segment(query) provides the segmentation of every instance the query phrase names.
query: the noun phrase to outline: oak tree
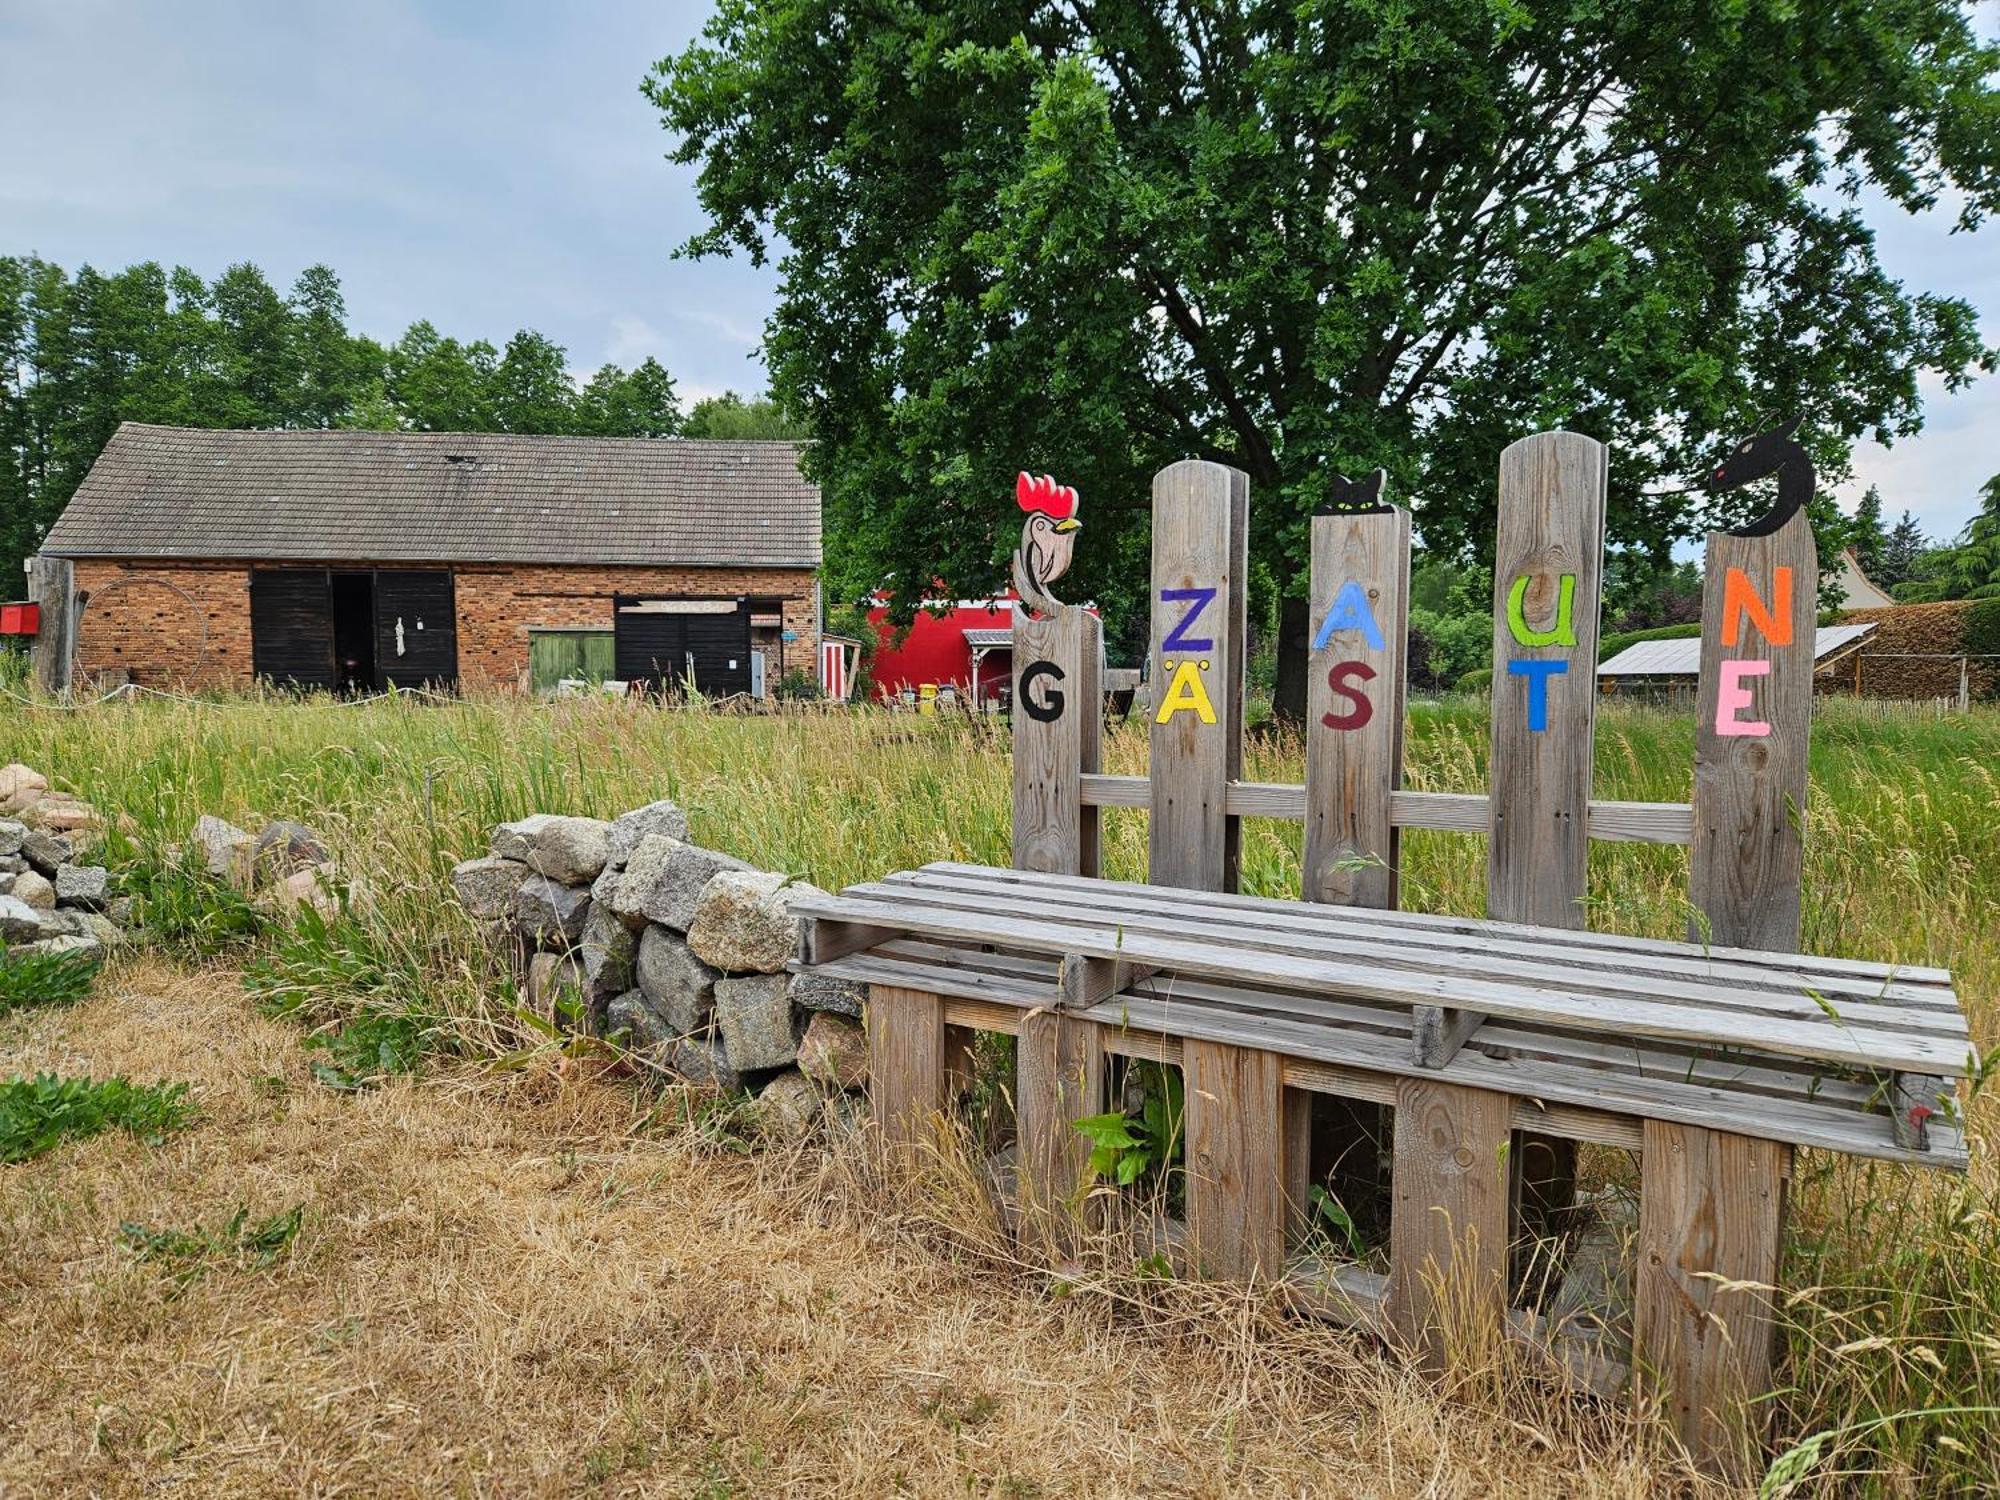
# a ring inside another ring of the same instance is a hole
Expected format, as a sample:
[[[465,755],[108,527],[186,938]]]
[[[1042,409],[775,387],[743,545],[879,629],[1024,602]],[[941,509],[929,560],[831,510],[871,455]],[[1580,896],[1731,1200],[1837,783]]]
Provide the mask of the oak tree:
[[[1908,435],[1920,426],[1919,375],[1956,387],[1989,360],[1966,302],[1905,288],[1882,270],[1858,195],[1910,212],[1950,197],[1967,229],[2000,203],[2000,51],[1977,40],[1967,6],[1944,0],[1620,4],[1497,0],[722,0],[702,37],[646,80],[680,161],[694,164],[707,223],[683,251],[777,259],[781,292],[764,341],[775,396],[813,429],[836,592],[890,585],[906,604],[939,576],[958,593],[999,583],[1014,471],[1050,469],[1084,494],[1076,590],[1115,599],[1143,565],[1148,476],[1191,455],[1240,465],[1252,476],[1254,554],[1286,598],[1284,664],[1301,665],[1307,518],[1333,474],[1385,466],[1433,552],[1474,558],[1490,544],[1496,456],[1510,440],[1561,425],[1614,444],[1609,533],[1657,568],[1707,517],[1688,481],[1724,442],[1778,414],[1801,413],[1823,475],[1838,475],[1855,437]]]

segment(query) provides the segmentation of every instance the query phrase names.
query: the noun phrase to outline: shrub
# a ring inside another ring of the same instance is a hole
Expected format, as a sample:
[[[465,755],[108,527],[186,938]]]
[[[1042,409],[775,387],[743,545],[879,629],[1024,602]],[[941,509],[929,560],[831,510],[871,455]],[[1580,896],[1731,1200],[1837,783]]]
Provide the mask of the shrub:
[[[2000,656],[2000,596],[1975,599],[1965,614],[1960,645],[1961,650],[1972,656]]]
[[[818,701],[825,695],[815,677],[803,668],[792,668],[784,673],[775,686],[774,696],[780,700],[795,701]]]
[[[1454,690],[1461,693],[1482,694],[1490,692],[1492,684],[1493,672],[1491,667],[1482,667],[1463,673],[1454,684]]]

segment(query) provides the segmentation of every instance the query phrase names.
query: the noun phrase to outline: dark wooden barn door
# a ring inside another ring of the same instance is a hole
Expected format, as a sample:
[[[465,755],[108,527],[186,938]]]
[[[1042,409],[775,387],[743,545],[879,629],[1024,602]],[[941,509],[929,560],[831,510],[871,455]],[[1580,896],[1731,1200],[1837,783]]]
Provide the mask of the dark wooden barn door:
[[[677,694],[691,673],[696,690],[708,698],[750,692],[750,615],[747,600],[663,600],[618,596],[615,601],[615,672],[620,679],[644,684],[648,691]]]
[[[458,677],[454,575],[448,570],[378,570],[375,574],[376,675],[378,686],[455,686]]]
[[[250,573],[250,603],[253,670],[257,676],[281,685],[332,690],[336,685],[329,573],[321,569],[253,569]]]

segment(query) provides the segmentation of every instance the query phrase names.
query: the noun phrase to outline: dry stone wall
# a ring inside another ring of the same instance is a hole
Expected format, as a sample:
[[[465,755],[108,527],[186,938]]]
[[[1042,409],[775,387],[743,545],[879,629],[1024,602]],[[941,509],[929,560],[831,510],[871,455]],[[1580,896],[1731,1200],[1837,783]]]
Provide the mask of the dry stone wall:
[[[133,903],[113,892],[107,867],[89,861],[87,852],[96,840],[100,821],[94,809],[73,795],[51,788],[46,776],[19,762],[0,767],[0,944],[17,951],[97,955],[123,941]]]
[[[494,828],[487,855],[458,864],[451,877],[458,899],[494,944],[510,954],[532,1006],[622,1046],[650,1068],[694,1084],[752,1096],[754,1121],[767,1133],[795,1137],[828,1117],[855,1118],[867,1080],[860,986],[787,972],[799,946],[800,920],[792,909],[800,894],[818,889],[694,843],[682,809],[660,800],[610,820],[538,814]]]

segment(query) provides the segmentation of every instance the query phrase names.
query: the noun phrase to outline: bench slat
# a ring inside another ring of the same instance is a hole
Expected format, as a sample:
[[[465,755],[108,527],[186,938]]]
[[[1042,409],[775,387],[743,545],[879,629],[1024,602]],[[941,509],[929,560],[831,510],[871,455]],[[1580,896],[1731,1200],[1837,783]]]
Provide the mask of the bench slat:
[[[1715,1004],[1737,1005],[1746,990],[1798,999],[1809,989],[1824,993],[1844,1018],[1877,1020],[1963,1038],[1965,1020],[1947,990],[1895,985],[1873,986],[1838,975],[1824,979],[1795,970],[1648,957],[1625,960],[1612,951],[1560,949],[1555,945],[1375,931],[1365,919],[1319,919],[1312,903],[1287,903],[1271,909],[1226,908],[1156,890],[1150,895],[1067,894],[1064,905],[1112,920],[1162,930],[1190,930],[1189,921],[1218,925],[1230,934],[1262,932],[1309,944],[1314,952],[1483,977],[1505,975],[1531,982],[1582,986],[1603,993],[1651,997],[1662,992]],[[1047,910],[1047,897],[1023,886],[994,884],[956,876],[905,876],[883,883],[898,888],[973,897],[995,909],[1024,914]],[[871,884],[853,890],[873,892],[881,888]]]
[[[1553,929],[1487,919],[1397,910],[1361,910],[1278,901],[1268,897],[1218,893],[1199,893],[1204,904],[1236,910],[1299,906],[1301,910],[1318,916],[1397,928],[1429,929],[1479,937],[1553,942],[1566,948],[1608,948],[1624,955],[1655,955],[1705,961],[1737,962],[1764,969],[1776,964],[1811,975],[1858,977],[1878,985],[1887,982],[1950,987],[1950,972],[1940,968],[1696,944],[1684,941],[1635,937],[1585,930]],[[1127,894],[1158,893],[1162,888],[1135,882],[1050,875],[941,860],[922,867],[914,874],[936,872],[983,877],[1000,884],[1022,884],[1055,889],[1084,889]]]
[[[803,894],[792,908],[803,916],[898,926],[906,931],[1130,961],[1223,978],[1251,978],[1285,987],[1313,989],[1410,1004],[1435,1003],[1470,1006],[1498,1016],[1581,1029],[1742,1046],[1764,1051],[1902,1071],[1963,1076],[1971,1067],[1967,1045],[1916,1035],[1762,1011],[1737,1013],[1435,976],[1260,951],[1219,953],[1213,945],[1095,922],[1041,921],[958,911],[913,901],[907,889],[896,889],[891,900]]]
[[[1083,1014],[1105,1024],[1281,1050],[1291,1056],[1352,1065],[1401,1076],[1437,1078],[1526,1098],[1576,1105],[1611,1114],[1666,1120],[1881,1159],[1963,1169],[1967,1162],[1962,1138],[1933,1126],[1930,1151],[1918,1152],[1897,1144],[1887,1115],[1863,1114],[1848,1108],[1734,1093],[1698,1084],[1634,1079],[1603,1070],[1529,1059],[1498,1059],[1468,1047],[1438,1070],[1418,1066],[1406,1048],[1383,1039],[1308,1025],[1234,1016],[1209,1007],[1120,997]]]
[[[1702,1037],[1737,1045],[1764,1047],[1757,1034],[1740,1029],[1747,1023],[1805,1026],[1792,1042],[1817,1030],[1823,1040],[1798,1055],[1824,1057],[1855,1066],[1894,1066],[1873,1049],[1929,1047],[1958,1055],[1961,1068],[1970,1047],[1961,1016],[1845,1002],[1832,1018],[1812,997],[1671,983],[1638,986],[1599,976],[1586,966],[1536,966],[1493,960],[1485,978],[1474,966],[1416,962],[1393,947],[1272,934],[1251,922],[1211,921],[1195,908],[1176,916],[1132,908],[1117,912],[1049,912],[1045,902],[978,892],[865,884],[848,889],[851,897],[895,902],[898,909],[938,911],[989,921],[1075,923],[1078,931],[1115,931],[1129,956],[1137,939],[1207,943],[1203,971],[1268,979],[1270,960],[1287,959],[1334,966],[1342,976],[1330,981],[1347,994],[1406,1003],[1460,1005],[1493,1013],[1477,996],[1512,995],[1518,1016],[1598,1030],[1641,1029],[1655,1011],[1675,1013],[1654,1018],[1675,1028],[1653,1034]],[[1565,1019],[1563,1007],[1577,1007],[1574,1020]]]
[[[1769,1067],[1776,1059],[1717,1058],[1551,1029],[1532,1029],[1490,1022],[1467,1043],[1493,1055],[1517,1054],[1669,1081],[1691,1081],[1740,1092],[1847,1107],[1858,1112],[1874,1112],[1887,1098],[1880,1088],[1841,1077]],[[1328,1002],[1275,990],[1254,990],[1199,981],[1176,980],[1164,985],[1157,979],[1138,993],[1167,1001],[1197,1000],[1248,1013],[1266,1014],[1321,1025],[1352,1025],[1352,1021],[1328,1015]],[[1384,1009],[1375,1013],[1378,1017],[1401,1016],[1401,1027],[1366,1027],[1389,1037],[1409,1034],[1408,1012]]]

